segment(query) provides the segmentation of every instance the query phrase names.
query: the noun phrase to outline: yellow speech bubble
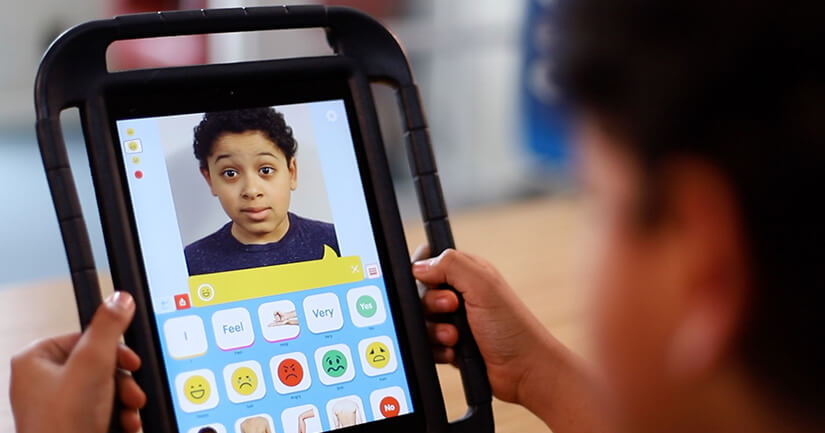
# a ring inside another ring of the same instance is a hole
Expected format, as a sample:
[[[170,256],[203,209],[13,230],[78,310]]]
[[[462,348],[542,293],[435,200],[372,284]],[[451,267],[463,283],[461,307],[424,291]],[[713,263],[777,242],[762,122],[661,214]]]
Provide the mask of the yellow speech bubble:
[[[191,301],[194,307],[208,306],[262,297],[361,281],[364,277],[361,261],[359,256],[338,257],[331,247],[325,245],[323,259],[293,263],[191,276],[188,281]]]

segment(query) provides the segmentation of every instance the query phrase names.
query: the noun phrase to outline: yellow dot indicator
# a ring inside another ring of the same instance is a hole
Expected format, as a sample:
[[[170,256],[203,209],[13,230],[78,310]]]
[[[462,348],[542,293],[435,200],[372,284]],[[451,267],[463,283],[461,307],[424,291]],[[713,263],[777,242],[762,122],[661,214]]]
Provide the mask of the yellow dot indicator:
[[[194,404],[201,404],[206,402],[209,398],[211,389],[210,384],[207,379],[199,375],[193,375],[184,382],[184,393],[187,399]]]
[[[129,137],[130,136],[134,135],[134,131],[135,132],[133,128],[128,128],[126,129],[126,133]]]
[[[132,162],[135,164],[139,164],[140,162],[140,158],[137,156],[133,156],[132,158]]]

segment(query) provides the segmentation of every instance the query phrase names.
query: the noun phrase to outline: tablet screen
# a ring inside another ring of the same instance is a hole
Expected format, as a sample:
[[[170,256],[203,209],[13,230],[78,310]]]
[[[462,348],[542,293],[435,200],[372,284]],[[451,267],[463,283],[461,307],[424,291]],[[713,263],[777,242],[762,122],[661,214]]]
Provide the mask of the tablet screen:
[[[297,104],[122,120],[116,122],[139,241],[175,415],[181,432],[196,433],[322,432],[401,415],[413,411],[404,367],[344,101],[330,100]]]

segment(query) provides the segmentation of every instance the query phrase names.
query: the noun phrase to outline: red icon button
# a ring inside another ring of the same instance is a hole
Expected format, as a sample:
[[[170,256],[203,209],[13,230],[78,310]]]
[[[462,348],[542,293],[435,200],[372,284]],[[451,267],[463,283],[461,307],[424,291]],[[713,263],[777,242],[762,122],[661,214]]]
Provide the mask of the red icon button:
[[[379,404],[381,414],[386,418],[394,417],[398,415],[400,410],[400,406],[396,398],[391,396],[387,396],[382,399]]]
[[[188,294],[181,294],[179,295],[175,295],[174,298],[176,309],[179,310],[187,309],[191,307],[190,299]]]

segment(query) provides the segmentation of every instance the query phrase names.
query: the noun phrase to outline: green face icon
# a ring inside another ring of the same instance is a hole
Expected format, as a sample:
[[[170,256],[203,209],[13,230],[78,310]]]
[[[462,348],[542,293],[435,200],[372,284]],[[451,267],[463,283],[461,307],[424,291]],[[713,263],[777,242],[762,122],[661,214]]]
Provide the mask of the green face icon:
[[[356,303],[356,307],[357,311],[362,317],[369,318],[376,314],[377,308],[376,302],[374,298],[368,295],[362,295],[357,299]]]
[[[347,360],[343,353],[338,350],[333,349],[328,351],[323,355],[322,360],[323,369],[329,376],[337,378],[343,375],[347,370],[348,365]]]

